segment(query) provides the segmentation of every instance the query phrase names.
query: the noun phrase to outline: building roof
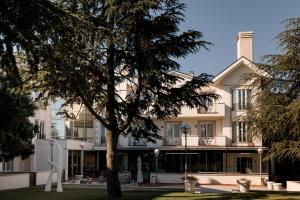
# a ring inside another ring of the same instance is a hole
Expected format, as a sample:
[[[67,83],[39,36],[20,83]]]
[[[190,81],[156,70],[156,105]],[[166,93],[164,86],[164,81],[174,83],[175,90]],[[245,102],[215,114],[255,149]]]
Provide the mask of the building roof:
[[[242,56],[233,63],[223,70],[213,78],[212,82],[215,83],[215,84],[219,82],[229,74],[240,66],[242,65],[246,65],[247,66],[251,69],[256,72],[258,71],[258,67],[251,61],[245,57]]]

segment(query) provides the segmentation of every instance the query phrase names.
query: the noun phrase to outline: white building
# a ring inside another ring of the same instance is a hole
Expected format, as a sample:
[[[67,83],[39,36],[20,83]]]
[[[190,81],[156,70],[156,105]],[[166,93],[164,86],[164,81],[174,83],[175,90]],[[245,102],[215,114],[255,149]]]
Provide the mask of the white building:
[[[261,139],[252,137],[248,134],[246,124],[242,121],[235,121],[236,116],[243,116],[253,101],[252,95],[253,92],[242,79],[243,74],[257,71],[253,62],[253,32],[240,32],[237,38],[237,60],[214,77],[212,84],[209,88],[205,88],[205,92],[218,94],[221,98],[216,101],[206,103],[209,110],[201,109],[191,109],[183,107],[180,115],[170,120],[156,122],[160,130],[159,134],[165,139],[153,144],[142,140],[138,141],[131,137],[119,136],[119,171],[131,171],[133,179],[136,173],[137,157],[141,156],[144,182],[149,182],[156,171],[154,149],[160,149],[160,155],[158,159],[158,181],[162,183],[181,183],[184,171],[185,155],[185,136],[180,131],[181,124],[189,124],[192,128],[187,137],[188,160],[187,158],[188,173],[200,177],[198,182],[206,184],[236,184],[236,180],[242,177],[250,179],[255,184],[260,185],[260,157],[257,151],[262,145]],[[55,116],[58,101],[45,110],[38,110],[36,117],[37,123],[41,124],[41,133],[33,141],[36,146],[34,155],[24,161],[20,161],[20,158],[15,158],[11,167],[10,171],[44,171],[49,169],[47,162],[50,150],[49,139],[54,135],[65,149],[65,178],[67,179],[81,173],[82,162],[84,175],[97,176],[105,171],[106,163],[105,129],[84,107],[74,106],[74,111],[78,113],[77,119],[68,121]],[[194,75],[174,71],[170,73],[188,80]],[[262,162],[262,177],[267,178],[267,164]],[[0,169],[7,170],[6,164],[1,164]],[[56,149],[53,147],[53,153],[55,161]],[[126,92],[127,87],[119,89]],[[82,152],[85,153],[82,161]]]

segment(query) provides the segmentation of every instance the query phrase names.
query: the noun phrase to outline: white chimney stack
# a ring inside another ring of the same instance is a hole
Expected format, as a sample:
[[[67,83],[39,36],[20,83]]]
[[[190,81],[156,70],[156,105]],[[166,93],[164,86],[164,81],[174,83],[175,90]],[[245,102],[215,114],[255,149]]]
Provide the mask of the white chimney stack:
[[[252,31],[248,31],[250,32],[239,32],[237,38],[237,59],[238,59],[243,56],[250,60],[251,61],[253,61],[253,38],[254,32]]]

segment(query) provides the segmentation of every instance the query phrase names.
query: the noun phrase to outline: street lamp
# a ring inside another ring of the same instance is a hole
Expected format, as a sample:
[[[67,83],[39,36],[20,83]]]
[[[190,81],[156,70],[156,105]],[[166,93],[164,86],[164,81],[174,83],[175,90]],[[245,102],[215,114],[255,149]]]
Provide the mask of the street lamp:
[[[187,124],[183,124],[181,127],[181,133],[182,131],[185,135],[185,179],[184,177],[185,181],[185,192],[187,192],[187,132],[188,134],[191,130],[191,127]]]
[[[260,184],[262,187],[262,156],[263,150],[261,147],[257,149],[258,154],[259,152],[260,160],[260,173],[259,171],[260,175]]]
[[[156,172],[155,185],[157,183],[157,179],[158,169],[158,159],[160,151],[159,149],[155,149],[154,151],[156,160]]]
[[[81,175],[83,175],[83,171],[84,159],[84,154],[83,149],[85,145],[86,144],[82,142],[80,145],[81,149]]]

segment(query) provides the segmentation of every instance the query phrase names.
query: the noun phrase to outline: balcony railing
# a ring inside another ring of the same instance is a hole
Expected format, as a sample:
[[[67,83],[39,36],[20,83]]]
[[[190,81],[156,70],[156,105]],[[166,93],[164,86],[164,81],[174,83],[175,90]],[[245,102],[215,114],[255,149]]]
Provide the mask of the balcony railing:
[[[180,137],[167,137],[165,140],[165,145],[168,146],[176,146],[180,145]]]
[[[232,109],[235,111],[249,110],[250,109],[252,104],[250,103],[245,104],[237,103],[233,103],[233,105]]]
[[[133,137],[128,137],[128,146],[146,146],[147,144],[147,140],[143,138],[137,139]]]
[[[226,146],[226,137],[224,136],[206,137],[201,137],[197,135],[188,135],[187,138],[187,146],[211,146],[209,145],[216,146]],[[172,137],[168,138],[165,139],[165,145],[168,146],[185,146],[185,137],[183,134],[180,139],[179,137],[176,138]]]
[[[214,137],[199,137],[199,145],[216,145],[216,138]]]
[[[206,108],[202,107],[197,109],[197,113],[199,114],[210,113],[216,113],[217,112],[217,108],[216,104],[213,104],[213,105]]]

